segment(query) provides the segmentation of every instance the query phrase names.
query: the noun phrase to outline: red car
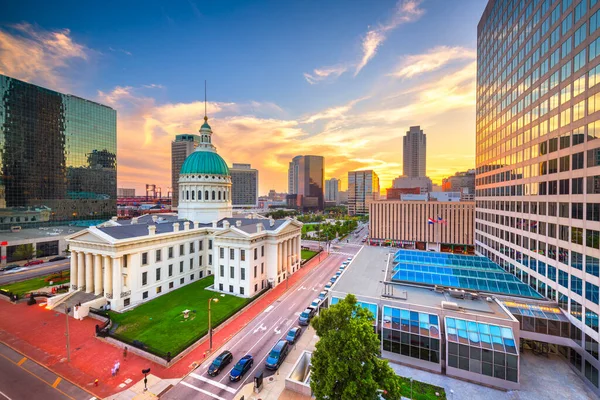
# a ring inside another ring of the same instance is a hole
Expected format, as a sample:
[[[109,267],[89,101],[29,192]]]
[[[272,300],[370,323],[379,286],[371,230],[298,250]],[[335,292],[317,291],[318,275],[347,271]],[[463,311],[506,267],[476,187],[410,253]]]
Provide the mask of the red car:
[[[33,260],[24,264],[24,266],[29,266],[42,264],[45,261],[43,260]]]

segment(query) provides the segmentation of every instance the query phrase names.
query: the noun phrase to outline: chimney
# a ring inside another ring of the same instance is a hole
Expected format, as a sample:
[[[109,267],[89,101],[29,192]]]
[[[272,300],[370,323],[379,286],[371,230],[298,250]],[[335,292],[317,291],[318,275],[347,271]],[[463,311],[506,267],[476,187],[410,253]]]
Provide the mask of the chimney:
[[[262,232],[264,227],[262,223],[258,223],[257,225],[256,223],[257,233],[258,233]]]
[[[134,217],[131,219],[131,223],[132,225],[134,224],[138,224],[138,217]]]
[[[156,234],[156,225],[148,225],[148,232],[149,236],[152,236]]]
[[[189,226],[190,222],[189,221],[185,221],[183,225],[184,225],[184,231],[185,231],[189,230]]]
[[[231,226],[230,225],[229,221],[225,220],[223,222],[223,226],[226,230],[227,229]]]
[[[236,223],[236,227],[240,227],[242,225],[242,221],[241,220],[237,220]]]
[[[153,222],[156,223],[158,219],[158,216],[156,215],[152,215],[152,217],[151,217]]]
[[[173,224],[173,232],[178,232],[179,230],[180,225],[179,224],[178,222],[174,223]]]
[[[269,218],[269,223],[270,227],[273,227],[275,223],[275,220],[273,218]]]

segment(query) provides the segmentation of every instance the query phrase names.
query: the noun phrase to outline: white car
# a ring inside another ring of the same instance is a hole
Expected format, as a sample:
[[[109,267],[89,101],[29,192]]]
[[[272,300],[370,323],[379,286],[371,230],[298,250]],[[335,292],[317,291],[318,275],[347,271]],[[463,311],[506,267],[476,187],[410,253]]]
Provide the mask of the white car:
[[[314,300],[313,300],[309,307],[312,308],[317,309],[319,306],[321,302],[322,301],[318,298]]]

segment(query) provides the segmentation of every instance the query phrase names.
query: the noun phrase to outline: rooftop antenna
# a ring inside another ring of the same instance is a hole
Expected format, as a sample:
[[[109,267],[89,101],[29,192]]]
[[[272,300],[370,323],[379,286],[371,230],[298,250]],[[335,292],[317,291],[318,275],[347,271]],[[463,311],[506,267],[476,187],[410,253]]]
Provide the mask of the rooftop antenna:
[[[206,83],[206,79],[205,82],[205,115],[204,119],[206,122],[208,118],[207,117],[207,96],[206,92],[207,94]]]

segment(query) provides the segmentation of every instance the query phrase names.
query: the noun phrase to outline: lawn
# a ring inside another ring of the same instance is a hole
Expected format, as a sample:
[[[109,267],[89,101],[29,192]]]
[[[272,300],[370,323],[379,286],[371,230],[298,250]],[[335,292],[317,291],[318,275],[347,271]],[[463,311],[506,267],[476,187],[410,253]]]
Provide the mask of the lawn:
[[[0,288],[5,290],[16,294],[20,297],[27,293],[37,290],[44,287],[50,286],[48,279],[53,276],[53,286],[62,284],[69,283],[69,272],[67,271],[62,273],[62,278],[55,274],[47,275],[5,285]]]
[[[422,382],[413,380],[412,385],[412,394],[411,391],[411,383],[409,378],[397,376],[400,381],[401,388],[401,392],[403,397],[411,398],[411,393],[413,399],[420,400],[438,400],[436,399],[445,400],[446,398],[446,394],[444,388]],[[438,392],[439,396],[435,394]]]
[[[213,302],[211,306],[212,322],[213,327],[222,322],[249,303],[251,299],[246,299],[228,295],[223,295],[204,289],[214,283],[214,276],[210,276],[161,296],[130,311],[122,313],[110,312],[110,318],[118,325],[114,333],[131,341],[137,340],[152,348],[165,353],[170,351],[173,357],[194,341],[205,335],[208,331],[208,300],[212,297],[218,298],[218,302]],[[181,312],[187,309],[191,310],[188,320],[184,320]]]
[[[317,252],[309,250],[301,250],[301,259],[304,261],[306,261],[310,259],[316,255],[317,254],[318,254]]]

